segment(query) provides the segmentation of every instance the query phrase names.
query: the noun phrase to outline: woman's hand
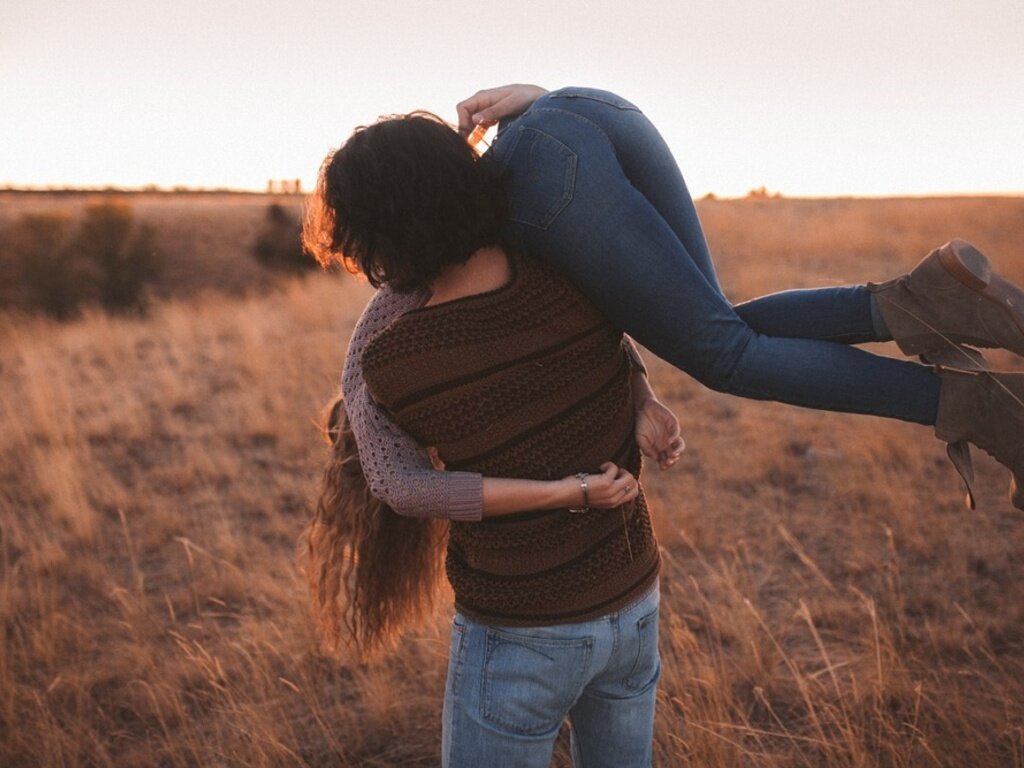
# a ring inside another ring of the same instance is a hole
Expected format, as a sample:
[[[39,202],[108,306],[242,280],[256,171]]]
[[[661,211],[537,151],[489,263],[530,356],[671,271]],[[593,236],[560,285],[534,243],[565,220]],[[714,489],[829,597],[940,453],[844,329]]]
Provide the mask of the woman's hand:
[[[478,124],[489,126],[505,118],[517,116],[526,110],[533,102],[548,91],[538,86],[521,84],[513,84],[504,86],[482,90],[456,105],[458,117],[459,133],[467,137]]]
[[[575,508],[604,509],[614,508],[634,499],[639,493],[638,483],[631,473],[609,461],[601,465],[601,474],[588,474],[585,479],[588,488],[584,497],[581,480],[575,475],[565,478],[562,482],[574,489],[570,497],[577,499],[568,506]]]
[[[672,467],[678,460],[685,447],[685,443],[679,432],[678,420],[672,412],[654,397],[644,400],[637,409],[635,433],[636,441],[644,456],[656,461],[662,470]]]
[[[660,469],[664,470],[673,466],[678,460],[685,447],[685,443],[680,434],[679,423],[674,413],[659,401],[643,372],[635,372],[632,378],[635,402],[635,439],[643,455],[652,460],[657,461]]]
[[[654,397],[644,401],[637,410],[636,418],[635,437],[643,455],[658,462],[660,469],[665,470],[675,465],[686,445],[679,433],[679,422],[671,411]]]

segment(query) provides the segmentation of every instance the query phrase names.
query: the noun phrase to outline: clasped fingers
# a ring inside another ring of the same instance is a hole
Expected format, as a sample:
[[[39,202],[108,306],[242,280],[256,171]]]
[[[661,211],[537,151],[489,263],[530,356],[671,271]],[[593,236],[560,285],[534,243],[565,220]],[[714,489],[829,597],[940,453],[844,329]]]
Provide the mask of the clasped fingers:
[[[589,503],[589,508],[604,509],[614,508],[635,499],[639,492],[639,485],[636,479],[629,471],[610,462],[601,465],[602,472],[598,474],[587,475]]]

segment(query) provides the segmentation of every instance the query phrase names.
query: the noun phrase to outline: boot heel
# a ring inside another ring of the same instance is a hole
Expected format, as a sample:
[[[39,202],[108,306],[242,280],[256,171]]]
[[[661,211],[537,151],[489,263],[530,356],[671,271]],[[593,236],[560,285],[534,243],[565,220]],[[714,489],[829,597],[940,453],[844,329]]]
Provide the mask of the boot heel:
[[[963,480],[966,488],[966,495],[965,502],[967,507],[972,510],[976,508],[974,491],[973,486],[975,478],[969,444],[965,439],[947,444],[946,450],[948,457]]]
[[[988,259],[972,245],[962,240],[954,239],[939,249],[939,262],[954,279],[975,291],[981,296],[995,304],[1015,326],[1019,337],[1024,337],[1024,290],[1010,281],[992,272],[991,265]],[[1019,339],[1018,344],[1005,347],[1021,355]]]
[[[982,291],[988,287],[991,281],[992,274],[991,265],[986,256],[968,242],[958,239],[954,239],[940,248],[938,254],[938,259],[947,272],[959,282],[976,291]]]

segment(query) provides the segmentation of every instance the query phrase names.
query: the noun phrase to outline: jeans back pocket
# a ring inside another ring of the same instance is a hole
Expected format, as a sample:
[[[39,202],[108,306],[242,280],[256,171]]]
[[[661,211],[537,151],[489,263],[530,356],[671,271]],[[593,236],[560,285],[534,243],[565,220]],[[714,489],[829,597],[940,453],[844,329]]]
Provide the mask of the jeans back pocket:
[[[546,230],[563,209],[571,202],[574,192],[578,155],[563,142],[539,129],[522,126],[514,126],[514,136],[502,137],[509,146],[497,148],[496,157],[506,168],[510,220]]]
[[[487,648],[482,675],[481,706],[483,719],[495,727],[522,735],[540,735],[557,729],[583,689],[590,664],[595,639],[589,636],[555,638],[531,636],[489,627],[487,634]]]
[[[635,626],[637,649],[636,659],[629,674],[624,681],[625,687],[637,691],[643,690],[656,683],[660,676],[660,656],[658,648],[659,630],[659,612],[658,607],[638,620]]]

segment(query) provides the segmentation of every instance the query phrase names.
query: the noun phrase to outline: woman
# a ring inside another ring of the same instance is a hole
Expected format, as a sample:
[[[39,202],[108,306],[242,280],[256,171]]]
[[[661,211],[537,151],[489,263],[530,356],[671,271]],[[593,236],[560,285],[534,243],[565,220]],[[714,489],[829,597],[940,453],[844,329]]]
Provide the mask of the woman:
[[[813,408],[885,416],[932,426],[967,485],[969,503],[974,506],[969,442],[985,450],[1011,470],[1010,494],[1013,505],[1024,510],[1024,374],[984,372],[984,358],[968,345],[1006,348],[1024,356],[1024,292],[993,273],[985,257],[964,241],[954,241],[931,253],[909,274],[885,283],[776,293],[733,307],[721,292],[700,224],[680,171],[657,131],[636,107],[612,93],[571,87],[548,93],[538,87],[516,85],[482,91],[458,105],[461,130],[503,119],[488,155],[504,167],[511,201],[505,235],[519,246],[538,251],[587,295],[616,326],[712,389],[757,399],[770,399]],[[362,389],[357,354],[348,359],[343,383],[359,445],[389,446],[396,463],[367,469],[372,489],[399,511],[413,516],[480,515],[484,503],[479,478],[435,473],[417,445],[389,422]],[[850,345],[894,339],[907,354],[922,356],[935,367],[870,354]],[[375,297],[368,310],[372,326],[376,304],[396,301],[391,294]],[[393,488],[418,488],[416,494],[394,493]]]
[[[385,288],[416,297],[408,310],[381,301],[361,319],[348,355],[359,359],[362,385],[393,422],[424,446],[432,446],[453,477],[479,478],[485,503],[477,521],[450,516],[445,568],[457,602],[443,715],[444,766],[547,766],[562,720],[571,717],[574,760],[588,766],[649,766],[659,660],[657,646],[659,552],[640,483],[637,429],[645,435],[643,414],[652,400],[621,336],[576,288],[538,260],[505,250],[501,233],[505,212],[505,185],[488,158],[480,159],[457,133],[434,117],[416,113],[361,128],[325,162],[305,237],[323,261],[343,261]],[[379,640],[430,600],[440,537],[436,524],[412,526],[373,504],[360,482],[342,408],[336,408],[335,456],[310,534],[312,586],[324,613],[355,567],[345,618],[357,639]],[[681,447],[673,418],[662,410],[649,447],[670,466]],[[363,466],[388,459],[372,448],[359,451]]]

